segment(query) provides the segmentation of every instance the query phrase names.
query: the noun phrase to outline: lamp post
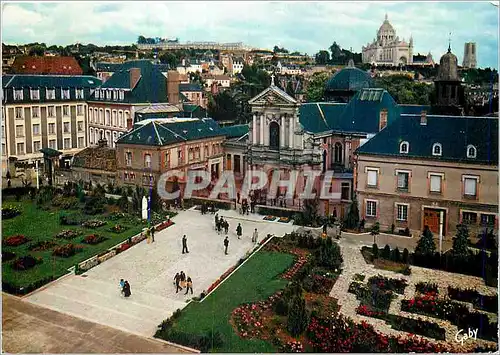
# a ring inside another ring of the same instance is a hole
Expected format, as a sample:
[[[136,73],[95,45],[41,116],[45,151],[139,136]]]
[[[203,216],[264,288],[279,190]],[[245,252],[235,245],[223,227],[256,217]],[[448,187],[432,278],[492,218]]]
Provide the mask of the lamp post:
[[[445,212],[441,211],[439,213],[439,252],[441,256],[442,250],[443,232],[443,225],[444,217],[444,213]]]

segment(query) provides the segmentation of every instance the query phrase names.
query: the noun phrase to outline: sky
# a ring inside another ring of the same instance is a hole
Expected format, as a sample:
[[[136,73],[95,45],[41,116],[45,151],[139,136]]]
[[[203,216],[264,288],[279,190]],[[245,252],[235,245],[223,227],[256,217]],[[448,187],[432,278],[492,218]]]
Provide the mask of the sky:
[[[452,49],[461,65],[465,42],[476,42],[478,66],[498,68],[499,36],[499,8],[488,2],[283,2],[264,2],[238,1],[214,2],[210,1],[162,2],[43,2],[3,2],[2,13],[2,43],[13,44],[43,42],[49,45],[66,45],[76,43],[103,45],[130,44],[135,43],[139,34],[148,37],[179,38],[181,42],[193,41],[241,42],[251,47],[271,49],[276,45],[311,55],[322,49],[326,49],[335,41],[343,48],[361,52],[362,46],[373,41],[386,13],[399,38],[408,40],[411,34],[414,40],[414,53],[427,54],[430,50],[436,62],[446,52],[450,37]]]

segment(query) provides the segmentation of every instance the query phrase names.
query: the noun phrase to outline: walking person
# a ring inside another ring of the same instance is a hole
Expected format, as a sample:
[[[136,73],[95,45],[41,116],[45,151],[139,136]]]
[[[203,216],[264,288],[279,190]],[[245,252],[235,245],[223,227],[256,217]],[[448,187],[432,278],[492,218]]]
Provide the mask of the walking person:
[[[224,240],[225,254],[225,255],[229,255],[228,254],[227,250],[228,251],[229,240],[227,235]]]
[[[128,297],[127,298],[131,296],[131,292],[130,285],[128,281],[125,281],[123,288],[123,291],[124,297]]]
[[[238,223],[238,225],[236,229],[236,231],[238,239],[241,239],[242,233],[242,228],[241,223]]]
[[[180,280],[181,290],[185,288],[183,287],[186,287],[186,276],[184,272],[182,271],[181,270],[180,276]]]
[[[182,254],[187,253],[189,253],[187,245],[187,238],[185,234],[182,239]]]
[[[120,286],[120,293],[123,294],[123,290],[125,283],[124,279],[120,279],[119,288]]]
[[[154,233],[155,233],[155,229],[154,224],[150,229],[151,236],[152,240],[152,242],[155,242]]]
[[[215,228],[217,231],[217,227],[219,222],[219,217],[217,213],[215,216]]]
[[[186,295],[187,295],[189,290],[191,290],[191,294],[193,294],[192,279],[189,277],[187,277],[186,290],[185,296]]]
[[[237,192],[237,202],[239,205],[240,201],[240,192]]]
[[[229,223],[226,221],[224,221],[224,227],[225,233],[227,236],[229,228]]]
[[[255,228],[252,238],[252,242],[257,243],[258,239],[258,233],[257,228]]]
[[[176,273],[176,275],[174,277],[174,281],[176,288],[176,292],[177,294],[180,289],[182,292],[182,287],[180,287],[180,283],[181,279],[180,273]]]

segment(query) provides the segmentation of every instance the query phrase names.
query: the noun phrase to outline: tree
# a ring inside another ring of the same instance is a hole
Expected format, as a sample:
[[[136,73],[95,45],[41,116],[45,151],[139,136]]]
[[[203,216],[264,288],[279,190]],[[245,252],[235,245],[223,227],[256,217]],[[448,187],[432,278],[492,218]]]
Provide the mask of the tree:
[[[331,59],[333,64],[337,64],[339,61],[342,55],[342,52],[340,46],[334,41],[332,45],[329,48],[331,53]]]
[[[139,35],[137,41],[138,44],[143,44],[147,43],[146,40],[146,39],[143,35]]]
[[[316,199],[307,199],[303,200],[302,212],[301,214],[303,219],[304,225],[308,225],[315,226],[318,224],[319,219],[318,208],[319,202],[318,198],[314,198]]]
[[[233,120],[237,117],[238,113],[237,109],[237,105],[235,101],[231,95],[229,91],[224,91],[214,96],[209,95],[208,110],[208,115],[217,121],[226,121]]]
[[[454,255],[461,257],[467,257],[469,254],[469,249],[468,247],[470,242],[469,238],[469,234],[468,230],[467,225],[463,224],[459,224],[457,227],[456,235],[453,239],[452,251]]]
[[[327,238],[326,240],[322,239],[320,241],[320,247],[315,251],[316,261],[318,266],[326,267],[332,270],[338,269],[342,266],[343,258],[339,246],[330,239],[332,238]]]
[[[40,45],[36,45],[32,47],[31,47],[29,51],[29,56],[44,56],[45,52],[45,47],[44,47]]]
[[[359,214],[358,203],[355,195],[354,194],[345,222],[345,227],[348,229],[354,229],[358,227],[359,221]]]
[[[377,244],[374,243],[372,246],[372,252],[374,259],[377,259],[379,255],[379,250]]]
[[[330,60],[330,55],[328,51],[324,50],[320,50],[315,56],[316,62],[316,64],[323,65],[328,64],[328,63]]]
[[[417,82],[406,75],[395,75],[387,77],[377,78],[374,81],[374,86],[386,89],[398,104],[409,104],[428,105],[431,103],[431,99],[433,92],[433,86]]]
[[[425,255],[431,255],[435,252],[436,248],[436,245],[434,240],[433,235],[428,226],[426,225],[423,232],[421,238],[418,240],[417,245],[415,251],[417,253]]]
[[[168,64],[170,68],[176,68],[177,66],[180,62],[178,57],[173,53],[169,51],[169,52],[162,53],[159,57],[160,62],[163,64]]]
[[[283,48],[278,47],[280,46],[275,45],[273,49],[273,52],[276,53],[289,53],[287,49]]]
[[[304,332],[308,325],[309,321],[308,313],[307,313],[305,300],[303,296],[296,296],[291,299],[288,311],[287,324],[287,328],[292,336],[297,336]]]
[[[385,259],[389,260],[391,255],[391,250],[389,245],[387,243],[382,251],[382,257]]]
[[[404,248],[402,256],[402,259],[403,263],[408,264],[409,260],[409,252],[407,248]]]
[[[326,83],[330,77],[328,73],[322,72],[314,73],[308,83],[305,91],[306,101],[309,102],[318,102],[323,101],[324,96],[324,92]]]

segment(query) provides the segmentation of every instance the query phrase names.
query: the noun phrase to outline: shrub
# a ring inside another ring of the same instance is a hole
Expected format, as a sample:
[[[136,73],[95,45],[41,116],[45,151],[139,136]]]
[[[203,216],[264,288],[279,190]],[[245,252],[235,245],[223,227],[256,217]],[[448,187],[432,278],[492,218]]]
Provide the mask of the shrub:
[[[61,213],[59,217],[59,223],[62,225],[80,225],[82,222],[82,220],[80,216],[75,214],[69,214]]]
[[[34,251],[43,251],[48,250],[52,248],[57,245],[55,242],[48,240],[43,240],[32,244],[33,245],[30,245],[28,249]]]
[[[456,256],[467,257],[469,254],[469,249],[468,247],[470,243],[469,236],[468,227],[464,224],[458,224],[457,227],[456,235],[453,239],[452,253]]]
[[[421,238],[418,240],[415,252],[424,255],[432,254],[434,253],[436,249],[436,245],[434,241],[433,235],[428,226],[425,226]]]
[[[42,262],[41,258],[36,259],[32,256],[30,255],[26,255],[28,256],[24,256],[20,257],[13,262],[12,267],[14,270],[18,271],[22,271],[27,270],[33,268],[37,264]]]
[[[389,245],[387,243],[382,252],[382,258],[389,260],[391,255],[391,250]]]
[[[91,219],[84,222],[82,224],[83,227],[92,228],[97,228],[106,225],[106,222],[104,221],[99,220],[95,219]]]
[[[65,197],[61,195],[56,195],[58,196],[53,197],[51,202],[52,206],[57,207],[63,209],[74,209],[79,207],[79,200],[75,197]]]
[[[106,237],[100,236],[96,234],[92,234],[85,237],[82,241],[82,243],[93,245],[96,245],[108,239]]]
[[[17,255],[13,252],[7,251],[2,251],[2,262],[6,262],[11,260],[15,258],[16,256]]]
[[[392,254],[393,258],[393,261],[398,262],[399,262],[401,257],[399,249],[396,247],[393,252]]]
[[[221,333],[217,331],[213,332],[207,332],[203,335],[184,332],[176,329],[171,329],[165,332],[157,332],[154,336],[171,342],[200,350],[200,352],[205,353],[210,352],[210,351],[221,347],[224,343],[223,338]]]
[[[23,235],[14,235],[16,236],[12,236],[6,239],[3,244],[6,246],[18,246],[26,243],[30,241],[30,239],[29,239]]]
[[[292,336],[297,336],[304,332],[308,325],[308,315],[306,310],[306,306],[305,299],[299,296],[292,297],[289,307],[287,321],[287,328]]]
[[[327,267],[333,270],[335,269],[339,269],[343,261],[343,260],[339,246],[330,239],[332,238],[328,238],[325,240],[322,239],[319,241],[320,245],[319,249],[315,253],[315,257],[317,265],[320,266]]]
[[[408,227],[406,227],[404,231],[404,235],[409,237],[410,235],[410,231]]]
[[[15,206],[4,206],[6,207],[2,207],[2,219],[4,220],[13,218],[21,214],[21,210]]]
[[[378,247],[376,243],[375,242],[372,246],[372,253],[374,258],[377,259],[379,256],[379,251]]]
[[[106,200],[105,198],[98,195],[97,196],[93,196],[89,198],[86,202],[83,210],[85,214],[92,215],[100,214],[104,212],[105,202],[106,204]]]
[[[395,223],[391,224],[391,234],[394,234],[395,228],[395,224],[393,224]]]
[[[409,252],[407,248],[404,248],[402,256],[402,260],[404,264],[405,263],[408,264],[409,262]]]
[[[358,227],[359,221],[359,214],[358,203],[355,195],[354,195],[349,209],[348,214],[344,222],[345,227],[349,229],[354,229]]]
[[[56,238],[69,240],[74,238],[80,235],[82,233],[78,231],[68,230],[63,230],[55,236]]]
[[[67,258],[72,256],[79,252],[83,249],[81,246],[76,246],[73,244],[65,244],[54,249],[52,255]]]
[[[416,291],[422,294],[427,294],[425,293],[433,292],[438,293],[438,285],[435,283],[420,282],[415,285],[415,287]]]

